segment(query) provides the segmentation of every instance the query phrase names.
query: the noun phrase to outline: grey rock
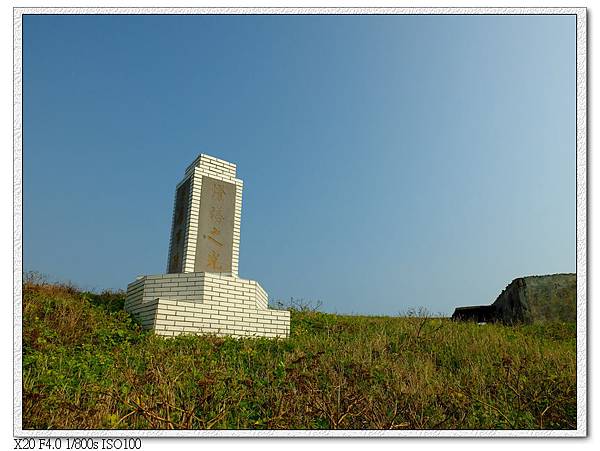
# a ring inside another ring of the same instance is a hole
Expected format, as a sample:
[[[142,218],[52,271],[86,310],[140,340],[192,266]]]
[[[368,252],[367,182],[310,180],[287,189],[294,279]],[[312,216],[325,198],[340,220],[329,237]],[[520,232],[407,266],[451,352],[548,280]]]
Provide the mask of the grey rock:
[[[490,322],[501,322],[505,324],[513,324],[554,321],[569,322],[576,322],[576,274],[555,274],[551,275],[521,277],[514,280],[507,286],[497,298],[494,303],[488,306],[462,307],[457,308],[451,317],[456,320],[470,320]]]

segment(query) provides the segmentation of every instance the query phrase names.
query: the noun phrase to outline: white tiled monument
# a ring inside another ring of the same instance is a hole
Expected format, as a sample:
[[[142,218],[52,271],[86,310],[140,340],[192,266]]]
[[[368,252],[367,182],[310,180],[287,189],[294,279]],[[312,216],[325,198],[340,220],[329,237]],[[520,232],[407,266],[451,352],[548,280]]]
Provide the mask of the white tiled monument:
[[[255,281],[238,278],[241,208],[243,182],[236,178],[236,165],[201,153],[186,170],[182,181],[177,185],[167,267],[167,274],[141,276],[128,285],[125,307],[145,328],[154,330],[156,334],[167,336],[182,334],[212,334],[237,336],[287,337],[289,333],[290,311],[268,309],[268,293]]]

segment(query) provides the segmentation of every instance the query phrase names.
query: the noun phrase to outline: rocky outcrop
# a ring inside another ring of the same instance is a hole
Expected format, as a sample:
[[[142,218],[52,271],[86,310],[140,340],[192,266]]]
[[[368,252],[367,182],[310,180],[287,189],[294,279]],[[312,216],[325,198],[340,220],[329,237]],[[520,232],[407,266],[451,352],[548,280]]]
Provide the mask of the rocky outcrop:
[[[490,322],[501,322],[505,324],[511,324],[553,321],[576,322],[576,274],[555,274],[542,276],[530,276],[515,279],[508,285],[490,306],[468,307],[461,307],[456,309],[452,317],[457,320],[472,320]]]

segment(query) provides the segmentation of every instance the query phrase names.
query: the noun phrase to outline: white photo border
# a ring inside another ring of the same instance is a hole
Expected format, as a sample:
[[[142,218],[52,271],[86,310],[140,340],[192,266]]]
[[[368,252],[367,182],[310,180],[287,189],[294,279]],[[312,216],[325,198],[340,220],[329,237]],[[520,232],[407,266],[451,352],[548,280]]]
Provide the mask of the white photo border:
[[[13,150],[14,172],[13,189],[14,215],[13,291],[14,295],[13,388],[13,432],[16,437],[271,437],[587,437],[587,226],[587,8],[496,8],[387,8],[363,8],[359,7],[343,8],[221,8],[128,8],[110,7],[24,8],[14,7],[13,12],[13,36],[14,42],[13,69],[13,96],[14,100],[13,119]],[[373,430],[148,430],[23,430],[22,425],[22,195],[23,190],[22,101],[22,20],[23,16],[32,14],[125,15],[172,15],[176,14],[213,15],[243,14],[264,15],[299,15],[308,14],[331,15],[433,15],[575,15],[576,19],[576,176],[577,183],[576,216],[577,332],[577,429],[571,430],[401,430],[397,431]]]

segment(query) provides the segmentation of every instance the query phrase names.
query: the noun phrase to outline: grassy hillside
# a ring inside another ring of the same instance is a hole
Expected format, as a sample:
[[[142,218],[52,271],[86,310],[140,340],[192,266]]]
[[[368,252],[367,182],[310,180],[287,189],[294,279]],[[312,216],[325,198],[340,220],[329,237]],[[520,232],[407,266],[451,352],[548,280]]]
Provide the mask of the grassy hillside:
[[[292,311],[290,338],[285,340],[184,337],[163,339],[142,331],[122,309],[123,293],[84,294],[70,287],[42,284],[25,284],[23,298],[23,428],[28,429],[146,428],[325,429],[571,429],[576,427],[576,369],[574,324],[555,323],[514,327],[452,322],[446,319],[341,316],[308,311]]]

